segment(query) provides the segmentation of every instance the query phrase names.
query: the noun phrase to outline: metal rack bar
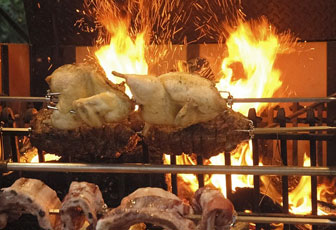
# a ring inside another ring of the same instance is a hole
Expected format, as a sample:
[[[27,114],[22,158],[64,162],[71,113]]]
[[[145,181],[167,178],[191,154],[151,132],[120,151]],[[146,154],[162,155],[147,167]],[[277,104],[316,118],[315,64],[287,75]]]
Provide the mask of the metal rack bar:
[[[325,102],[329,102],[336,101],[336,97],[329,96],[331,97],[315,97],[295,98],[231,98],[233,99],[228,98],[228,101],[234,103],[279,103],[284,102],[282,103],[299,102],[319,102],[317,103]]]
[[[172,171],[171,176],[171,181],[172,189],[172,193],[177,194],[177,173],[173,173]],[[170,158],[171,166],[176,166],[176,155],[171,155]]]
[[[279,134],[300,132],[321,131],[336,131],[336,127],[326,126],[314,126],[312,127],[293,127],[263,128],[254,128],[251,130],[236,130],[234,131],[241,132],[250,132],[254,135],[271,134]],[[26,128],[10,128],[0,127],[0,132],[4,134],[4,135],[8,134],[23,135],[27,135],[32,131],[32,127]]]
[[[12,128],[4,127],[0,127],[0,133],[3,135],[12,135],[21,136],[19,135],[23,136],[28,135],[31,133],[32,129],[30,128]]]
[[[226,181],[226,186],[227,198],[230,199],[231,199],[232,195],[232,179],[231,174],[227,174],[225,175]],[[225,162],[225,166],[231,166],[231,156],[230,152],[225,152],[224,155]]]
[[[199,189],[201,187],[204,187],[204,176],[203,174],[198,174],[197,176]],[[203,165],[203,157],[199,155],[198,155],[196,159],[197,163],[197,165]]]
[[[336,97],[332,96],[326,97],[308,97],[294,98],[296,97],[290,98],[237,98],[231,97],[227,98],[228,102],[231,103],[278,103],[285,102],[283,103],[298,102],[314,102],[319,103],[336,101]],[[43,102],[50,101],[50,98],[46,97],[32,97],[10,96],[0,96],[0,101],[17,101],[38,102]]]
[[[49,102],[50,100],[50,98],[46,97],[28,97],[12,96],[0,96],[0,101],[5,102]]]
[[[255,216],[237,216],[237,222],[241,222],[260,223],[274,223],[295,224],[304,224],[325,225],[336,225],[336,221],[331,219],[325,218],[324,219],[320,218],[306,218],[300,217],[302,218],[296,217],[275,217]]]
[[[248,215],[244,214],[238,214],[237,217],[236,221],[239,222],[263,223],[275,223],[296,224],[308,224],[329,225],[336,225],[336,220],[334,220],[334,217],[330,218],[325,217],[321,216],[299,216],[281,215],[268,216],[266,213],[265,216]],[[197,220],[201,219],[201,215],[187,215],[186,218]],[[59,213],[59,209],[50,209],[48,214],[58,215]]]
[[[285,127],[267,128],[254,128],[250,130],[236,130],[234,131],[241,132],[249,132],[254,135],[257,134],[263,134],[282,133],[303,132],[318,131],[336,131],[336,127],[326,126],[316,126],[312,127]]]
[[[289,213],[289,192],[288,187],[289,183],[287,175],[283,175],[285,176],[282,176],[282,188],[283,212],[287,214]],[[287,141],[285,140],[280,140],[280,152],[282,163],[284,166],[288,166],[288,162],[287,145]],[[286,128],[286,121],[285,110],[282,108],[280,108],[277,113],[277,117],[276,119],[278,122],[281,128]],[[284,225],[284,230],[289,230],[290,226],[287,224]]]
[[[301,134],[295,133],[281,133],[277,134],[275,133],[271,133],[269,134],[256,134],[254,135],[254,139],[263,139],[282,140],[280,139],[289,140],[310,140],[329,141],[336,140],[336,135],[334,134],[321,134],[303,133],[299,133]]]
[[[17,171],[62,172],[75,172],[98,173],[170,173],[177,174],[175,173],[196,174],[227,174],[250,175],[321,175],[336,176],[336,167],[307,167],[285,166],[234,166],[212,165],[201,166],[193,165],[160,165],[136,164],[96,164],[74,163],[16,163],[0,162],[0,170],[9,171]]]
[[[318,102],[314,103],[295,112],[288,117],[288,118],[290,121],[294,119],[295,119],[302,114],[306,113],[309,109],[313,109],[321,105],[322,104],[324,103],[322,102]],[[270,124],[266,127],[275,127],[278,125],[275,123],[271,124]],[[332,93],[334,94],[329,95],[329,97],[336,97],[336,93]]]

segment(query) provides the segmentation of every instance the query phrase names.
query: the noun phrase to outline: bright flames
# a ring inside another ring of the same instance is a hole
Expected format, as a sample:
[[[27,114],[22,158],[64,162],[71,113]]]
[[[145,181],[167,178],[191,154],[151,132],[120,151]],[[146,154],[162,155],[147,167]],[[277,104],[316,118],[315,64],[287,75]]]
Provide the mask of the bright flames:
[[[226,42],[228,52],[228,56],[222,61],[222,69],[223,75],[216,87],[222,91],[228,91],[235,97],[271,97],[277,89],[281,86],[280,75],[280,71],[274,68],[274,63],[278,54],[286,51],[291,43],[290,35],[286,34],[277,34],[275,30],[268,23],[264,18],[258,22],[257,21],[249,22],[240,22],[236,29],[232,30]],[[244,143],[237,147],[236,151],[231,153],[231,165],[253,165],[251,142],[248,144]],[[238,187],[253,187],[253,175],[232,175],[232,189],[234,190]],[[226,195],[225,175],[211,175],[205,184],[212,184],[221,190]],[[197,186],[192,186],[191,190],[195,191],[198,187],[197,176],[180,174],[179,176],[189,184],[193,182]],[[224,154],[220,154],[217,156],[211,157],[207,163],[213,165],[225,165]],[[234,104],[233,109],[247,115],[250,104]],[[185,162],[185,156],[177,157],[177,163]],[[261,110],[261,104],[254,104],[257,111]],[[239,67],[241,76],[235,76]]]
[[[215,87],[222,91],[228,91],[235,97],[247,98],[272,97],[275,91],[281,86],[280,75],[280,70],[274,69],[274,63],[278,54],[289,51],[293,42],[289,34],[277,34],[274,28],[263,18],[263,20],[250,22],[241,22],[235,30],[231,30],[226,42],[228,56],[222,61],[222,70],[223,76]],[[145,37],[146,33],[143,32],[131,37],[128,28],[129,23],[126,21],[111,22],[104,27],[110,32],[111,38],[108,45],[103,46],[98,49],[95,54],[109,79],[115,83],[119,84],[123,80],[116,78],[110,74],[113,71],[129,74],[140,74],[144,75],[148,74],[148,66],[145,56],[146,41]],[[303,177],[297,188],[289,195],[291,212],[298,213],[309,213],[311,208],[310,199],[310,177]],[[239,145],[235,152],[231,152],[231,165],[253,165],[252,158],[251,142]],[[232,175],[232,189],[234,190],[238,187],[253,187],[253,176],[237,175]],[[205,184],[211,184],[221,189],[224,194],[226,194],[225,176],[221,175],[205,175]],[[196,191],[198,187],[197,176],[189,174],[178,174],[178,178],[183,180],[192,192]],[[225,165],[224,154],[219,154],[204,162],[204,164],[221,165]],[[187,156],[182,154],[176,158],[177,164],[196,164],[196,161]],[[248,109],[252,107],[250,104],[234,104],[233,109],[247,115]],[[254,104],[254,108],[260,113],[263,104]],[[170,160],[169,156],[165,156],[165,164],[170,164]],[[320,190],[319,195],[323,193],[324,190]],[[305,165],[310,162],[305,160]],[[304,194],[304,197],[297,195]],[[130,97],[130,92],[127,92]]]
[[[259,23],[255,22],[249,23],[244,21],[238,26],[236,30],[232,30],[230,35],[227,40],[227,44],[228,56],[222,61],[222,67],[223,77],[216,86],[220,91],[229,91],[234,97],[241,98],[250,98],[271,97],[282,84],[280,79],[281,71],[274,68],[274,63],[278,54],[290,52],[294,41],[289,34],[277,34],[274,28],[263,18]],[[302,176],[300,181],[296,188],[289,193],[289,204],[291,213],[300,214],[309,214],[311,211],[311,176]],[[238,146],[236,150],[231,153],[231,165],[253,165],[251,140],[248,144],[244,143]],[[237,187],[253,187],[253,175],[232,175],[232,190],[235,191]],[[318,200],[324,201],[328,195],[335,194],[335,186],[336,178],[335,180],[318,185]],[[205,178],[205,184],[212,184],[226,194],[226,184],[224,175],[210,175]],[[280,195],[273,186],[268,186],[270,182],[269,178],[261,176],[261,179],[267,188],[261,188],[262,192],[267,192],[269,196],[280,203],[282,203]],[[188,174],[179,174],[178,176],[188,184],[193,192],[197,190],[198,186],[197,176]],[[224,154],[220,154],[209,159],[205,164],[218,165],[225,165]],[[233,109],[247,115],[248,109],[252,107],[251,104],[233,104]],[[184,155],[177,157],[177,164],[190,164],[191,159]],[[263,109],[262,104],[255,103],[253,107],[259,112]],[[304,166],[310,166],[310,158],[305,155],[304,162]],[[319,208],[318,215],[328,214]],[[330,201],[335,204],[336,198]]]
[[[277,89],[279,89],[282,83],[280,80],[281,71],[274,68],[274,63],[278,54],[288,51],[289,46],[291,43],[291,37],[287,34],[282,34],[278,35],[273,27],[269,25],[266,19],[262,17],[262,21],[242,22],[238,25],[237,29],[232,31],[226,42],[228,52],[228,56],[222,61],[222,71],[224,76],[216,86],[219,90],[228,91],[235,97],[246,98],[250,98],[271,97]],[[247,115],[250,104],[239,103],[233,105],[233,109]],[[263,104],[255,103],[254,108],[259,112]]]
[[[128,24],[126,20],[116,23],[112,22],[107,26],[107,30],[111,33],[111,37],[109,45],[102,46],[95,53],[96,56],[105,72],[107,77],[114,83],[118,84],[124,81],[124,79],[114,77],[111,71],[115,71],[126,74],[139,74],[146,75],[148,72],[148,67],[147,63],[145,59],[145,46],[146,48],[145,39],[145,32],[137,34],[135,39],[132,39],[128,31]],[[130,96],[132,96],[128,88],[125,92]]]

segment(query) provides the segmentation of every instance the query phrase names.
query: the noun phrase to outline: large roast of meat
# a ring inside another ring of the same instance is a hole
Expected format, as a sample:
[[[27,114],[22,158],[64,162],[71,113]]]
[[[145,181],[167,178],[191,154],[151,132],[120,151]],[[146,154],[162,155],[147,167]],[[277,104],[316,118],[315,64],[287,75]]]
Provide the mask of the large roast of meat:
[[[49,111],[42,110],[31,123],[33,130],[31,139],[34,146],[47,152],[57,153],[63,156],[69,156],[73,160],[117,158],[124,153],[134,153],[141,138],[148,146],[150,154],[162,155],[162,153],[175,154],[185,153],[189,154],[194,153],[209,157],[225,151],[231,151],[241,142],[249,138],[248,134],[235,130],[249,129],[250,121],[241,114],[227,107],[226,102],[221,96],[213,82],[196,74],[176,72],[169,73],[159,76],[127,75],[113,72],[115,75],[126,79],[126,83],[130,88],[136,104],[140,106],[138,111],[134,111],[134,102],[123,92],[122,87],[109,82],[101,72],[93,67],[81,64],[77,65],[66,65],[59,68],[50,76],[46,79],[53,93],[60,93],[57,110]]]

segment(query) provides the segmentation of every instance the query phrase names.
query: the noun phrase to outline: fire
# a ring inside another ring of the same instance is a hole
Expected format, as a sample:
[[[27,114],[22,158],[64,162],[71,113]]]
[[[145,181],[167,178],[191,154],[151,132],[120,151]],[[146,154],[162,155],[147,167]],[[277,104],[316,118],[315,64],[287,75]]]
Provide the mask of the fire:
[[[127,74],[147,74],[148,70],[148,66],[145,57],[145,32],[137,34],[135,39],[133,41],[128,32],[127,24],[124,20],[118,23],[110,26],[115,28],[111,31],[112,36],[109,45],[102,46],[95,54],[105,71],[108,76],[111,76],[111,73],[113,70],[119,72]],[[113,81],[117,84],[116,79],[111,78],[111,81]]]
[[[277,34],[275,29],[270,25],[264,17],[259,21],[245,22],[241,21],[236,29],[229,29],[230,34],[226,41],[228,56],[222,61],[222,70],[223,76],[215,87],[222,91],[229,91],[234,97],[271,97],[277,89],[281,86],[280,75],[280,70],[274,69],[274,63],[278,54],[288,51],[292,42],[290,34]],[[231,165],[253,165],[251,141],[249,144],[244,143],[237,147],[235,151],[231,153]],[[232,175],[232,189],[239,187],[253,187],[253,175]],[[205,184],[212,184],[220,189],[226,195],[225,179],[225,175],[211,175]],[[224,154],[220,154],[209,159],[208,164],[219,165],[225,165]],[[234,104],[233,109],[247,115],[248,110],[252,105],[240,104]],[[261,105],[255,104],[254,106],[258,112],[262,109]],[[243,75],[237,78],[237,72]],[[177,159],[177,161],[183,161],[183,159]],[[192,180],[197,181],[195,176]],[[186,177],[181,175],[183,179]]]
[[[300,181],[299,183],[293,191],[289,193],[290,212],[297,214],[308,214],[312,211],[311,204],[311,198],[310,200],[311,194],[311,177],[309,176],[302,176]],[[310,159],[305,152],[304,157],[304,166],[309,168],[310,164]]]
[[[269,24],[265,18],[260,19],[262,20],[247,22],[240,21],[238,26],[234,29],[228,29],[229,35],[226,41],[228,56],[222,61],[222,72],[223,76],[215,87],[222,91],[228,91],[235,97],[256,97],[272,97],[282,84],[280,78],[281,74],[280,70],[274,68],[274,63],[278,54],[289,52],[293,44],[293,40],[290,34],[278,34],[275,29]],[[112,76],[110,72],[115,71],[127,74],[140,74],[144,75],[148,74],[148,66],[145,53],[148,42],[146,42],[146,29],[131,35],[129,26],[130,22],[126,19],[121,19],[108,21],[104,19],[103,25],[109,33],[109,44],[101,47],[95,52],[96,57],[106,73],[107,77],[113,82],[118,84],[123,81]],[[298,214],[305,214],[311,212],[310,189],[310,177],[303,177],[295,190],[290,193],[289,199],[291,212]],[[241,144],[235,151],[231,153],[231,165],[253,165],[251,142],[248,144]],[[234,190],[238,187],[253,187],[253,176],[237,175],[232,175],[232,189]],[[211,184],[221,189],[221,190],[226,195],[226,189],[225,176],[221,175],[205,175],[205,184]],[[189,174],[178,174],[178,178],[183,180],[193,192],[197,191],[198,186],[197,176]],[[220,154],[211,158],[203,164],[221,165],[225,165],[224,154]],[[177,164],[196,164],[196,160],[182,154],[176,157]],[[324,185],[319,186],[318,199],[322,201],[325,196],[326,191],[331,191],[335,182],[334,180],[331,186]],[[247,115],[249,109],[252,105],[242,104],[234,104],[233,109]],[[254,107],[260,113],[263,104],[255,103]],[[169,156],[165,156],[165,164],[170,164],[170,160]],[[305,156],[305,166],[309,165],[309,158]],[[131,96],[130,91],[127,95]]]
[[[148,66],[145,57],[145,34],[147,33],[144,32],[137,34],[135,39],[133,40],[128,32],[128,25],[126,20],[116,23],[112,22],[107,26],[110,33],[111,37],[109,44],[101,47],[95,52],[95,54],[100,64],[103,68],[105,72],[107,77],[114,83],[118,84],[124,81],[123,79],[114,77],[111,71],[115,71],[126,74],[141,74],[146,75],[148,72]],[[131,95],[129,89],[125,92],[130,96]]]
[[[252,143],[250,140],[248,144],[240,144],[231,156],[231,165],[235,165],[238,166],[242,165],[246,165],[253,166],[252,155]],[[241,187],[253,187],[253,175],[232,175],[232,190],[236,192],[236,188]],[[218,174],[213,174],[204,184],[211,184],[220,189],[224,195],[226,193],[226,180],[224,175]],[[212,157],[208,160],[210,165],[225,165],[224,153]]]
[[[178,179],[181,179],[187,185],[192,192],[195,192],[198,188],[198,181],[196,175],[192,174],[178,174]],[[184,154],[183,154],[179,156],[176,156],[176,164],[179,165],[183,165],[187,164],[192,165],[196,165],[196,161]],[[171,162],[171,160],[170,155],[164,155],[164,164],[168,164],[168,166]]]
[[[45,162],[52,161],[58,161],[61,157],[57,155],[53,154],[46,153],[45,155],[44,153]],[[39,159],[37,154],[31,159],[30,163],[39,163]]]
[[[324,177],[322,183],[318,185],[317,190],[317,199],[324,202],[331,203],[334,205],[336,205],[336,197],[335,199],[336,189],[335,185],[336,183],[336,178],[334,177],[331,181]],[[327,215],[331,213],[329,213],[321,209],[318,209],[318,214],[321,215]]]
[[[288,51],[292,42],[289,34],[277,34],[274,28],[263,17],[260,21],[244,22],[240,22],[236,30],[232,30],[226,42],[228,52],[228,56],[222,61],[222,71],[224,76],[216,86],[219,90],[228,91],[235,97],[239,97],[243,98],[250,97],[271,97],[277,89],[279,89],[282,83],[280,79],[281,71],[274,68],[274,63],[278,54]],[[234,104],[233,109],[247,115],[248,110],[252,106],[248,104]],[[262,103],[255,103],[253,108],[260,111]],[[241,76],[236,76],[238,71]]]
[[[281,71],[274,68],[274,63],[278,54],[289,51],[292,44],[292,40],[290,34],[278,34],[275,29],[268,22],[264,17],[258,21],[245,22],[241,21],[236,29],[229,29],[230,34],[226,40],[226,44],[228,52],[228,56],[222,61],[222,70],[223,76],[216,86],[220,91],[229,91],[234,97],[249,98],[271,97],[280,87],[282,83],[280,79]],[[248,144],[242,143],[235,151],[231,153],[231,165],[253,165],[251,140]],[[253,187],[253,175],[232,175],[232,188],[234,191],[236,187]],[[247,115],[251,104],[234,104],[233,109]],[[225,182],[219,185],[217,181],[225,181],[222,175],[211,176],[211,183],[222,188]],[[260,112],[263,104],[255,103],[254,106],[257,112]],[[217,162],[222,165],[225,162]]]

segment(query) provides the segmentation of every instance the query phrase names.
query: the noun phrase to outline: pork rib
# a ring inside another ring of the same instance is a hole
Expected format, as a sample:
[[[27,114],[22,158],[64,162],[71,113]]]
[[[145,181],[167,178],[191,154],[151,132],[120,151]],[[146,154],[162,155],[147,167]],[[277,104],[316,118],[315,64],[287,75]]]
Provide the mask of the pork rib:
[[[198,225],[198,229],[203,230],[229,230],[235,218],[235,212],[234,207],[230,200],[226,199],[223,195],[219,190],[208,187],[203,187],[198,189],[195,194],[193,200],[192,205],[196,213],[200,213],[202,216],[200,221]]]
[[[97,214],[103,212],[104,202],[101,192],[98,186],[94,184],[86,182],[77,182],[75,181],[70,184],[69,193],[65,197],[63,201],[61,206],[60,213],[62,224],[62,229],[67,230],[75,230],[80,229],[84,223],[85,219],[89,222],[94,230],[97,222]]]
[[[190,220],[183,216],[192,213],[192,208],[174,195],[162,189],[156,188],[143,188],[136,191],[123,199],[120,206],[111,210],[108,214],[98,221],[96,230],[111,230],[118,229],[127,230],[131,226],[138,223],[149,223],[160,226],[166,229],[173,230],[195,230],[195,224]]]
[[[30,214],[36,216],[38,221],[41,228],[50,230],[54,229],[57,220],[56,216],[49,215],[49,209],[57,209],[61,206],[61,202],[57,196],[56,192],[49,187],[41,181],[36,179],[20,178],[14,182],[12,186],[5,188],[0,189],[0,227],[3,228],[7,225],[7,223],[18,219],[22,214]]]

